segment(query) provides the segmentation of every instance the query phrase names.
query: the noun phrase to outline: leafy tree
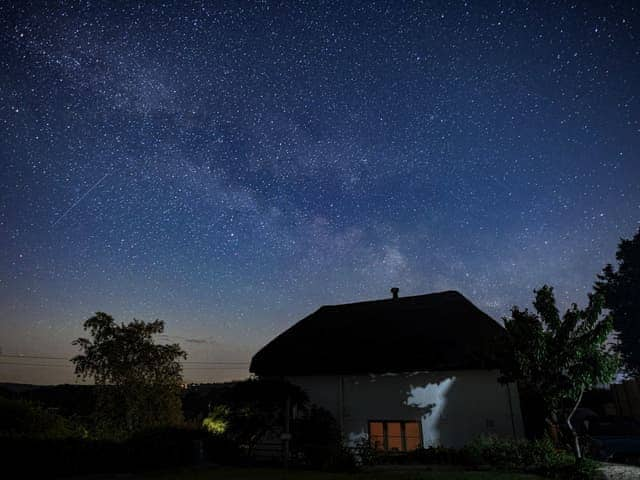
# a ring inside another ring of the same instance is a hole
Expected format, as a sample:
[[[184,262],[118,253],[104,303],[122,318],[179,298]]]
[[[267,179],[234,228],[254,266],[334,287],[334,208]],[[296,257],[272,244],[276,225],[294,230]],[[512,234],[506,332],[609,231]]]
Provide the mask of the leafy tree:
[[[603,298],[598,295],[590,295],[588,306],[582,311],[574,303],[561,318],[557,308],[552,287],[544,286],[535,292],[534,306],[536,313],[514,307],[509,318],[504,319],[506,334],[506,347],[501,369],[501,382],[517,382],[540,400],[548,417],[563,418],[572,438],[572,445],[577,459],[581,457],[577,435],[571,423],[571,418],[579,404],[585,390],[599,383],[610,382],[618,369],[618,357],[607,348],[607,338],[612,329],[612,321],[608,316],[601,319]]]
[[[610,263],[604,268],[595,286],[596,291],[604,295],[605,301],[604,306],[611,311],[614,329],[618,332],[618,343],[615,348],[621,355],[625,367],[628,372],[634,374],[640,374],[640,228],[632,240],[622,239],[618,246],[616,257],[618,264],[617,272]]]
[[[178,344],[160,345],[154,343],[153,336],[164,332],[164,323],[158,320],[148,323],[137,320],[127,324],[117,324],[111,316],[102,312],[98,312],[84,323],[84,329],[90,332],[91,339],[80,338],[72,342],[84,352],[73,359],[76,375],[82,378],[92,378],[98,387],[96,411],[96,425],[104,435],[125,436],[144,428],[174,424],[182,420],[180,390],[182,379],[182,367],[178,360],[187,356]]]

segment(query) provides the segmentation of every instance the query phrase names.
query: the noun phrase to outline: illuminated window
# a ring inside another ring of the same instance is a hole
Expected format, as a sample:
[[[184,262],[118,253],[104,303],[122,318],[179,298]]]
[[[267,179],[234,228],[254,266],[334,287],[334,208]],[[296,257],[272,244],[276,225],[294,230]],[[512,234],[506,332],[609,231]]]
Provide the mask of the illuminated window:
[[[390,452],[403,452],[416,450],[421,447],[421,433],[419,421],[369,421],[369,436],[372,446],[378,450]]]
[[[372,446],[377,450],[385,450],[384,431],[384,427],[382,422],[369,422],[369,436]]]

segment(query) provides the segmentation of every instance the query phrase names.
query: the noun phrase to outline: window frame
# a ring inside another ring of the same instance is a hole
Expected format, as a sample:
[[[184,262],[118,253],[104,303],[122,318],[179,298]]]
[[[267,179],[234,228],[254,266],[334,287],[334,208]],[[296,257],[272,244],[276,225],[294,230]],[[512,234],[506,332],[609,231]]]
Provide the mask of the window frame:
[[[416,450],[423,448],[423,438],[422,423],[420,419],[411,419],[409,420],[405,419],[399,420],[383,419],[370,419],[367,423],[369,440],[371,443],[371,423],[382,423],[382,431],[383,447],[381,451],[392,454],[396,453],[401,454],[407,453],[415,450],[407,450],[407,445],[406,424],[417,424],[418,428],[418,445]],[[389,450],[388,445],[388,423],[400,423],[401,450]]]

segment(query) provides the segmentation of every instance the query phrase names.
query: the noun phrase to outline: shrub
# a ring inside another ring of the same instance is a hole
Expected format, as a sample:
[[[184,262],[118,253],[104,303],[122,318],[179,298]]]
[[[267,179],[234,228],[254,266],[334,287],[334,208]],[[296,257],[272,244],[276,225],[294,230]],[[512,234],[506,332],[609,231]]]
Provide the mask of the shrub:
[[[44,477],[66,475],[74,475],[86,473],[107,473],[124,471],[129,468],[126,448],[118,442],[92,440],[77,438],[31,438],[23,436],[0,437],[0,449],[3,453],[4,462],[3,467],[5,471],[11,471],[20,472],[26,478],[35,477],[35,474],[40,474]]]
[[[448,448],[440,446],[423,448],[407,453],[407,460],[409,463],[430,464],[462,464],[466,463],[463,451],[453,448]]]
[[[353,450],[354,455],[356,461],[358,465],[368,466],[375,465],[381,463],[381,458],[380,452],[375,449],[371,443],[371,442],[367,435],[358,441],[355,446]]]
[[[13,400],[4,398],[0,398],[0,434],[6,436],[23,436],[43,438],[65,438],[77,436],[82,436],[82,430],[63,417],[34,403],[29,402],[22,400]]]
[[[326,460],[323,466],[323,469],[334,472],[353,472],[357,471],[358,467],[356,459],[353,453],[350,449],[340,445],[338,449],[332,450],[330,455]]]
[[[596,465],[593,461],[586,459],[576,462],[572,454],[564,450],[557,449],[549,438],[532,441],[507,439],[498,437],[479,437],[464,448],[462,452],[464,460],[473,465],[489,465],[495,469],[518,471],[525,471],[556,479],[585,480],[595,478],[596,472]]]
[[[485,464],[502,469],[509,469],[520,468],[524,466],[523,452],[525,449],[526,442],[514,440],[493,436],[483,436],[475,439],[463,449],[466,459],[473,464]]]
[[[220,435],[225,433],[229,427],[229,420],[231,413],[231,409],[225,405],[218,405],[213,407],[208,416],[203,419],[202,426],[210,433],[214,435]]]
[[[292,430],[294,439],[291,446],[292,453],[299,456],[307,466],[317,469],[328,469],[337,464],[344,463],[345,454],[341,439],[340,431],[336,421],[330,412],[314,405],[304,415],[293,422]]]
[[[439,464],[458,465],[475,468],[484,467],[498,470],[534,473],[549,478],[575,480],[589,480],[596,477],[596,465],[593,461],[585,459],[577,463],[570,452],[556,448],[552,441],[547,438],[533,441],[517,440],[494,436],[486,436],[477,438],[462,449],[448,448],[440,446],[428,447],[404,454],[387,454],[374,450],[366,437],[355,448],[356,456],[362,465],[385,464]]]
[[[555,478],[564,478],[576,480],[589,480],[598,478],[598,463],[588,458],[583,458],[578,462],[574,462],[566,467],[568,469],[563,476],[559,476]]]
[[[208,436],[202,429],[170,427],[145,430],[124,441],[86,439],[88,438],[54,438],[30,437],[23,435],[12,435],[0,436],[0,447],[8,470],[21,472],[29,477],[39,474],[43,476],[54,475],[78,475],[90,473],[114,473],[166,467],[177,467],[192,464],[202,460],[203,440]]]
[[[557,449],[549,437],[527,442],[523,440],[521,448],[523,465],[532,467],[541,473],[551,471],[559,465],[569,462],[574,462],[574,457],[566,451]]]

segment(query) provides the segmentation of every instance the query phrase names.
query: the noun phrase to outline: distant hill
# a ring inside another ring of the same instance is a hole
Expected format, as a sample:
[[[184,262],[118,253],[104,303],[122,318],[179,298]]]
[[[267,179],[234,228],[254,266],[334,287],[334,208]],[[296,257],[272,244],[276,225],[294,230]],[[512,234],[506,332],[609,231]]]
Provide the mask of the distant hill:
[[[39,385],[12,383],[0,383],[0,395],[9,398],[31,401],[56,410],[65,415],[89,415],[93,410],[95,403],[95,387],[92,385],[78,385],[68,384],[45,386]]]
[[[21,393],[41,387],[40,385],[36,385],[19,383],[10,383],[0,382],[0,395],[3,391],[7,391],[13,393]]]

